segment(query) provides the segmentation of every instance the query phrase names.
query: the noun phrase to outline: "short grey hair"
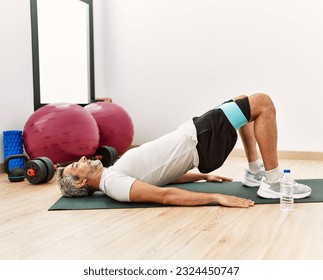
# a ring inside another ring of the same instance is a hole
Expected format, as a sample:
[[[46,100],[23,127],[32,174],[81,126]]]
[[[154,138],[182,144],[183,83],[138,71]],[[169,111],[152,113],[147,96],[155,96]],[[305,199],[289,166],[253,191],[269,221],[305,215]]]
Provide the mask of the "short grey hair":
[[[77,188],[76,185],[77,180],[79,180],[79,177],[75,175],[71,175],[63,176],[64,167],[59,167],[56,172],[57,172],[57,182],[63,195],[69,197],[75,197],[88,196],[93,194],[94,190],[88,185],[86,185],[81,188]]]

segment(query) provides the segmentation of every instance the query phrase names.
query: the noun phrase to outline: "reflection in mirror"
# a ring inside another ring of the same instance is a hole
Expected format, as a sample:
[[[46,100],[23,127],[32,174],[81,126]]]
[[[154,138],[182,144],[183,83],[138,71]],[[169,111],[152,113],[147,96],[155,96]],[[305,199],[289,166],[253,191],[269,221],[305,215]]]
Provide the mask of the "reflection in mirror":
[[[33,53],[34,93],[34,104],[35,110],[48,103],[63,102],[77,103],[83,105],[87,104],[94,100],[94,71],[93,38],[93,19],[92,0],[31,0],[31,6]]]

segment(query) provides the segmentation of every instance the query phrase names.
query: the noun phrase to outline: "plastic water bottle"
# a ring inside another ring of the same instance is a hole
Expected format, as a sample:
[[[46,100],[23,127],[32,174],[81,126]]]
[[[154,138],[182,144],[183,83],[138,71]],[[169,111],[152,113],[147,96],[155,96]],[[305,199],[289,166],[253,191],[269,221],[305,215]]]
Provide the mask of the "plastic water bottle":
[[[288,211],[290,211],[294,209],[294,200],[293,196],[294,188],[294,181],[290,176],[291,171],[287,169],[285,170],[281,180],[281,190],[280,188],[281,193],[280,202],[280,206],[281,210]]]

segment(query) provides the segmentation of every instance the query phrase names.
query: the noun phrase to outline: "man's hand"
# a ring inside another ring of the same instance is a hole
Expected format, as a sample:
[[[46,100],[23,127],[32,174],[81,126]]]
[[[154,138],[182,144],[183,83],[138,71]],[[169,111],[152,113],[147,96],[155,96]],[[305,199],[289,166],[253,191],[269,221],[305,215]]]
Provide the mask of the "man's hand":
[[[234,180],[231,178],[219,176],[210,174],[206,174],[206,181],[209,182],[230,182]]]
[[[232,196],[220,194],[217,194],[218,203],[221,205],[231,207],[236,207],[247,208],[254,205],[255,204],[254,201],[248,199]]]

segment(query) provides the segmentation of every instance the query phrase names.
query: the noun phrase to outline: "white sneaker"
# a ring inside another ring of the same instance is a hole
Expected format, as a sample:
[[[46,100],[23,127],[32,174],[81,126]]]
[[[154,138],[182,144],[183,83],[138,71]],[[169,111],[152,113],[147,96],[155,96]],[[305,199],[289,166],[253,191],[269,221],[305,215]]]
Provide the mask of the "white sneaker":
[[[273,199],[280,198],[280,181],[278,181],[271,183],[264,179],[261,183],[257,193],[260,197]],[[294,199],[299,199],[307,197],[311,194],[311,189],[308,185],[300,184],[294,181],[295,182],[294,187],[294,196],[293,194]]]
[[[247,169],[245,170],[245,174],[243,179],[242,182],[245,186],[252,187],[259,187],[261,184],[261,182],[265,175],[265,171],[264,168],[260,168],[260,169],[257,173],[253,173],[249,170]]]

